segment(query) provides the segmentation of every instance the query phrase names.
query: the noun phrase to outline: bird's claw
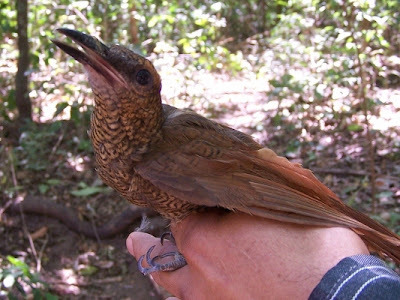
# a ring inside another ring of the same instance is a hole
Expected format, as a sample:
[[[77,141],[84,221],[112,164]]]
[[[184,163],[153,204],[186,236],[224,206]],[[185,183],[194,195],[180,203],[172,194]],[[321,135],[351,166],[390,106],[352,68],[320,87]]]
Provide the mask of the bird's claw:
[[[161,245],[163,245],[164,241],[166,238],[167,236],[169,241],[170,240],[173,244],[177,245],[176,244],[175,239],[172,233],[173,232],[168,231],[163,233],[162,234],[160,238],[161,242],[160,240]]]
[[[147,251],[146,255],[141,256],[138,261],[138,269],[143,275],[147,275],[159,271],[173,271],[178,269],[186,265],[187,263],[183,255],[177,251],[173,251],[162,254],[151,258],[151,254],[155,247],[155,244]],[[156,261],[167,257],[173,256],[175,260],[162,264],[157,263]],[[146,261],[149,267],[143,267],[142,264],[145,257]]]

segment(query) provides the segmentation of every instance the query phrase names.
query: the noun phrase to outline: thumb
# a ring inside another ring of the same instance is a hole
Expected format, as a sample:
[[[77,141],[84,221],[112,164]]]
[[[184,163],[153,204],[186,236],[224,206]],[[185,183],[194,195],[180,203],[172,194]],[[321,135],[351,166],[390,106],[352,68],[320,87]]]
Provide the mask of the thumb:
[[[138,259],[144,254],[145,254],[150,247],[157,244],[160,244],[159,239],[156,238],[149,234],[141,232],[132,232],[129,236],[126,241],[126,246],[131,255],[132,255],[137,259]]]

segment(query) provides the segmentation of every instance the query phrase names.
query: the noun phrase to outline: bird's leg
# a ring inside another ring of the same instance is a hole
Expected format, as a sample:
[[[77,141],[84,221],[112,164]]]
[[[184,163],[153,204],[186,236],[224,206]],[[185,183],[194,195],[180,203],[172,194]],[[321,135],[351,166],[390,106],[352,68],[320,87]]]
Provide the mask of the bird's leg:
[[[173,251],[162,254],[151,258],[151,254],[155,247],[154,245],[147,251],[146,255],[141,256],[138,261],[138,269],[143,275],[147,275],[159,271],[174,271],[186,265],[187,263],[184,257],[181,253],[177,251]],[[175,240],[171,232],[166,232],[161,235],[161,244],[163,245],[166,236],[170,237],[172,242],[175,244]],[[167,257],[173,257],[172,261],[165,263],[157,263],[157,261]],[[146,268],[142,266],[142,264],[145,257],[146,258],[146,262],[150,266]]]

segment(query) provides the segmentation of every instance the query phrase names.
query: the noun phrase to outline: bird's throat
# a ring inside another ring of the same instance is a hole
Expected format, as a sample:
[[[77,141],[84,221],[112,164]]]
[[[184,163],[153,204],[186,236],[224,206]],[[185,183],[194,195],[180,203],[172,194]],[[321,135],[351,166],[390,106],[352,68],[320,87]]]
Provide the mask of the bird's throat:
[[[120,194],[126,197],[129,193],[129,188],[133,179],[135,165],[142,160],[144,154],[148,152],[150,143],[159,132],[161,128],[164,118],[161,104],[154,106],[152,110],[142,107],[138,107],[130,110],[121,108],[116,105],[104,105],[104,101],[97,99],[96,104],[91,120],[91,126],[90,135],[97,165],[97,170],[100,176],[105,183],[117,189]]]

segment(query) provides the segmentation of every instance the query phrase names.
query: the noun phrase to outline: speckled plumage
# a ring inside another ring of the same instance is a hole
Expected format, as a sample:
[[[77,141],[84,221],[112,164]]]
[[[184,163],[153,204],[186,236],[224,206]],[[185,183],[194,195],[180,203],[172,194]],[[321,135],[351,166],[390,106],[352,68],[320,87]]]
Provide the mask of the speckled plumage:
[[[106,46],[90,36],[68,29],[58,30],[82,46],[85,52],[80,51],[62,42],[52,41],[58,46],[84,65],[95,97],[95,108],[92,118],[90,135],[95,153],[98,173],[104,182],[116,190],[126,199],[137,205],[151,207],[167,218],[174,221],[181,220],[193,211],[202,210],[207,207],[220,207],[233,211],[238,211],[265,218],[291,223],[322,226],[341,226],[350,228],[359,235],[371,249],[388,255],[400,263],[400,240],[398,236],[368,217],[348,207],[331,191],[314,177],[311,171],[278,156],[271,149],[263,148],[249,136],[230,128],[207,119],[193,112],[180,110],[161,103],[161,80],[153,65],[146,59],[121,46]]]

